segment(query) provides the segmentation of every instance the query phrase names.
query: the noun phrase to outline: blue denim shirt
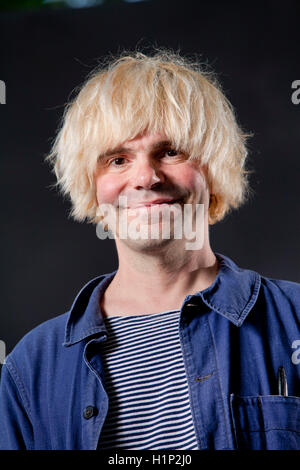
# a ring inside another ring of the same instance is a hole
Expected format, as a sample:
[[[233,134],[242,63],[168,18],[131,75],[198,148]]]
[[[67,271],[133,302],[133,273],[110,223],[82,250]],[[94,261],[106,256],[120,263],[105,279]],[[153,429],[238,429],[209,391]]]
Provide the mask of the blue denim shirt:
[[[185,298],[181,308],[179,331],[189,390],[191,408],[199,449],[300,449],[300,284],[288,281],[265,278],[254,271],[240,268],[228,257],[215,253],[220,262],[218,275],[211,286]],[[101,449],[101,439],[98,447],[99,436],[108,411],[108,397],[105,389],[103,365],[98,345],[106,339],[107,334],[99,306],[99,298],[117,271],[92,279],[79,292],[69,311],[43,323],[24,336],[7,357],[2,369],[0,392],[0,449]],[[287,378],[288,396],[278,395],[277,371],[280,366],[284,366]]]

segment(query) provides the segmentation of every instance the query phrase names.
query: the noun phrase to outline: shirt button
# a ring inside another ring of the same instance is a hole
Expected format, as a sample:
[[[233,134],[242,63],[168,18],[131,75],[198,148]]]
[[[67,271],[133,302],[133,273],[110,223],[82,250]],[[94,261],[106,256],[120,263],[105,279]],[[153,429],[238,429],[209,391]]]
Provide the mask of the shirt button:
[[[83,416],[85,419],[89,419],[98,414],[98,411],[96,407],[92,406],[88,406],[84,409]]]

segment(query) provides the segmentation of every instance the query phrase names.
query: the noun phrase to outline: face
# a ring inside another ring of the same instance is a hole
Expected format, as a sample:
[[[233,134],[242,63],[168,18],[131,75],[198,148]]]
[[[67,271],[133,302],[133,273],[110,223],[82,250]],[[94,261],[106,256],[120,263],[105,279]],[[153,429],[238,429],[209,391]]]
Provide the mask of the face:
[[[139,222],[139,229],[146,230],[148,236],[143,239],[135,239],[131,236],[122,238],[122,242],[139,249],[153,249],[167,243],[174,242],[174,236],[168,239],[161,237],[161,230],[158,238],[150,237],[150,229],[153,224],[161,226],[165,214],[172,212],[171,219],[174,228],[176,217],[183,214],[184,204],[192,204],[194,209],[195,204],[204,204],[204,213],[207,214],[209,199],[209,189],[206,178],[206,172],[204,167],[200,167],[198,162],[188,160],[188,156],[179,150],[174,149],[166,137],[160,133],[146,133],[124,143],[117,148],[112,149],[100,157],[95,177],[97,200],[99,207],[104,204],[110,204],[117,215],[115,237],[119,241],[119,220],[126,221],[127,227],[133,224],[138,218]]]

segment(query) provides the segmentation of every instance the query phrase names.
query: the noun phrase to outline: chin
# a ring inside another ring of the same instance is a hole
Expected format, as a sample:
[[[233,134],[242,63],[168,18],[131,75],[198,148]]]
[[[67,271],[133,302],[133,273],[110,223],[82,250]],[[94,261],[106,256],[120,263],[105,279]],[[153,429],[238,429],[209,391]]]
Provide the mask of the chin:
[[[174,241],[175,242],[181,241],[173,238],[168,239],[164,238],[153,239],[149,238],[145,239],[141,238],[138,239],[129,238],[125,239],[121,239],[120,241],[128,246],[132,249],[141,252],[155,252],[168,247],[169,246],[173,245]]]

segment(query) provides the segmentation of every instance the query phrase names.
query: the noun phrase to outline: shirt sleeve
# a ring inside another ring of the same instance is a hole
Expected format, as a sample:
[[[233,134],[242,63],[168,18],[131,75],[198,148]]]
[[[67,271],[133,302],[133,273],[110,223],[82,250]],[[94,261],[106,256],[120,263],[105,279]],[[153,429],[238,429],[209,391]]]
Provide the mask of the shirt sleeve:
[[[30,420],[28,406],[24,407],[24,396],[22,400],[22,385],[14,376],[14,369],[9,368],[6,363],[2,366],[0,386],[0,450],[29,450],[33,449],[33,428]]]

